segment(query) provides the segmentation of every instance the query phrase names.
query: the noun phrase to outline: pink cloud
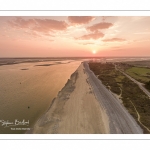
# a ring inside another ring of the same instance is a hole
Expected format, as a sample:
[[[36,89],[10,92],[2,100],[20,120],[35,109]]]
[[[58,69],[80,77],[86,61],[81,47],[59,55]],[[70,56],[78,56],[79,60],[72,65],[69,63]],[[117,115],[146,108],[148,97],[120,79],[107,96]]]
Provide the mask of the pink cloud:
[[[49,19],[30,19],[26,20],[20,17],[18,17],[14,20],[12,20],[8,22],[9,24],[10,25],[15,28],[20,28],[29,29],[34,31],[46,33],[55,31],[59,31],[67,29],[68,25],[65,21],[60,21]]]
[[[92,33],[84,35],[78,38],[79,39],[84,40],[95,39],[96,40],[103,37],[105,35],[103,33],[99,32],[94,32],[96,33]]]
[[[101,41],[108,42],[123,42],[127,40],[120,38],[111,38],[109,39],[105,39]]]
[[[33,19],[31,19],[25,20],[20,17],[18,17],[14,20],[12,20],[8,21],[9,25],[13,26],[11,27],[22,28],[28,28],[34,25],[35,24],[35,20]]]
[[[43,19],[45,20],[39,19],[35,19],[35,20],[38,25],[33,28],[35,30],[41,32],[45,32],[57,30],[57,31],[62,30],[68,29],[67,28],[68,26],[66,22],[64,21],[60,21],[48,19]]]
[[[94,42],[79,42],[78,44],[84,45],[88,45],[95,44]]]
[[[103,23],[98,23],[91,26],[87,27],[87,29],[93,32],[94,31],[98,31],[100,29],[106,29],[114,25],[112,23],[102,22]]]
[[[95,17],[89,16],[69,16],[68,18],[69,22],[71,22],[73,24],[86,24],[93,20]]]

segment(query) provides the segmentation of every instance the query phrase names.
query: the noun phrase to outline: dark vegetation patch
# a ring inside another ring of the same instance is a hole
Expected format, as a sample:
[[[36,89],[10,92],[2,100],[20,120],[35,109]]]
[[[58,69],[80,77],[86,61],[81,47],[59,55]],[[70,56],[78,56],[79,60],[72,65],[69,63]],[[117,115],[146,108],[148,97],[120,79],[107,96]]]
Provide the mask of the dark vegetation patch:
[[[145,133],[150,133],[138,122],[137,117],[138,117],[134,107],[135,105],[136,108],[141,117],[140,121],[147,127],[150,129],[150,100],[148,96],[139,88],[137,84],[136,84],[124,75],[118,70],[115,69],[115,65],[112,63],[104,63],[106,64],[98,63],[89,63],[89,66],[91,70],[96,74],[94,75],[99,75],[98,77],[106,87],[111,89],[112,92],[118,94],[118,95],[121,93],[120,88],[122,89],[122,93],[121,98],[122,96],[123,105],[127,108],[128,112],[132,115],[139,124]],[[124,69],[129,67],[131,66],[125,65]],[[150,86],[150,83],[148,83],[148,86]],[[134,105],[133,107],[133,103]]]
[[[141,61],[130,61],[125,63],[131,65],[133,66],[144,67],[150,68],[150,60],[143,60]]]
[[[64,62],[66,63],[61,62],[57,62],[54,64],[46,64],[34,65],[37,66],[48,66],[61,64],[67,64],[71,62]]]
[[[62,64],[62,62],[55,62],[55,64]]]
[[[40,65],[34,65],[37,66],[50,66],[55,64],[42,64]]]
[[[22,68],[24,69],[19,69],[22,70],[30,70],[27,68]]]
[[[150,81],[148,81],[145,85],[145,86],[150,92]]]

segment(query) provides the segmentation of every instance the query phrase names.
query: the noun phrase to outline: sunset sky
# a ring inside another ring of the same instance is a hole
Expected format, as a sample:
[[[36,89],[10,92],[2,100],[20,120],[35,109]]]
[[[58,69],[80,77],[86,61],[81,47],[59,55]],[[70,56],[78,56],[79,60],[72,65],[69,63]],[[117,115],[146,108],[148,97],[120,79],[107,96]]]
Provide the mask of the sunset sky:
[[[108,16],[103,17],[101,16],[81,16],[47,17],[4,17],[0,16],[0,57],[75,57],[82,56],[80,57],[93,56],[150,56],[150,17],[142,16],[144,17],[137,17],[128,16],[130,17]]]

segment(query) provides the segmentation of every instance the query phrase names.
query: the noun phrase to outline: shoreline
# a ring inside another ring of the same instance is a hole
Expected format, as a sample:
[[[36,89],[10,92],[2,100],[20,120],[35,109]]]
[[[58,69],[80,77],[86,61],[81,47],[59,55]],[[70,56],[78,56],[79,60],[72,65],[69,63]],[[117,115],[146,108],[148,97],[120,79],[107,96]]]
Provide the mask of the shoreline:
[[[65,85],[62,89],[58,94],[56,98],[54,98],[49,108],[42,117],[41,116],[35,124],[32,130],[26,133],[48,133],[57,134],[55,133],[62,134],[86,134],[86,133],[90,134],[99,133],[97,134],[109,133],[108,125],[109,127],[109,125],[105,110],[101,107],[95,96],[91,86],[88,82],[88,76],[85,72],[84,67],[82,62],[79,67],[77,69],[70,77]]]
[[[59,91],[58,92],[56,96],[56,97],[53,98],[50,104],[50,105],[47,110],[45,110],[44,114],[39,117],[35,123],[35,124],[32,125],[30,129],[31,130],[25,131],[25,134],[32,134],[35,126],[39,121],[43,120],[44,117],[48,112],[53,105],[55,101],[60,94],[61,92],[62,94],[62,91],[70,81],[71,79],[71,78],[77,70],[71,74],[70,77],[65,84],[63,88]],[[78,68],[77,67],[77,69],[78,69]]]

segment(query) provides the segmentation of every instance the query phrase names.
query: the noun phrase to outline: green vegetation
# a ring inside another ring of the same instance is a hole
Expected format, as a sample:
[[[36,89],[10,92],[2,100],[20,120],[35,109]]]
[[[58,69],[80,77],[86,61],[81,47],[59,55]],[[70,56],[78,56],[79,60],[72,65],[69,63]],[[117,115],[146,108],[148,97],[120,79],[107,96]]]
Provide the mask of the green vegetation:
[[[145,85],[145,86],[149,91],[150,89],[150,81],[148,81]]]
[[[150,80],[150,68],[144,67],[139,67],[130,65],[126,63],[118,63],[117,65],[119,69],[123,70],[125,72],[133,78],[142,83],[144,83],[146,88],[150,91],[150,85],[149,87],[150,82],[149,84]]]
[[[121,95],[124,106],[126,107],[128,111],[137,121],[141,127],[144,131],[144,133],[150,133],[138,122],[138,118],[136,110],[134,108],[136,108],[141,118],[140,119],[141,123],[150,129],[150,100],[148,96],[139,88],[137,84],[136,84],[121,73],[120,71],[116,70],[114,64],[110,63],[104,63],[106,64],[98,63],[89,63],[89,66],[90,68],[98,77],[107,88],[111,89],[112,92],[118,94],[118,95],[121,94],[121,89],[122,91],[122,95]],[[129,69],[130,66],[125,66],[124,68]],[[148,87],[150,84],[150,82],[149,84]]]
[[[150,79],[150,69],[149,68],[137,67],[132,67],[128,69],[125,71],[125,72],[130,75],[130,76],[143,83],[145,83],[149,81]]]

